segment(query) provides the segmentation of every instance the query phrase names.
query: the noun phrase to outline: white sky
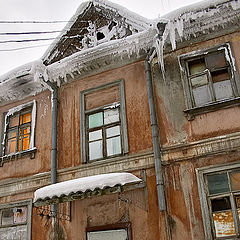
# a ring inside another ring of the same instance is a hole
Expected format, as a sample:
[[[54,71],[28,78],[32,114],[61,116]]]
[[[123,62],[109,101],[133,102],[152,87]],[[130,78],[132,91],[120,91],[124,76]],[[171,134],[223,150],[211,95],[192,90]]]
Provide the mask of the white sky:
[[[0,21],[68,21],[76,11],[78,7],[84,0],[7,0],[0,0]],[[56,37],[59,33],[54,34],[22,35],[18,36],[14,35],[0,35],[0,72],[0,76],[5,73],[23,64],[39,59],[44,53],[48,46],[24,49],[25,50],[3,51],[1,50],[6,50],[33,46],[46,45],[51,43],[51,41],[42,41],[22,43],[1,43],[3,41],[29,39]],[[147,18],[152,19],[156,18],[173,10],[199,1],[200,0],[112,0],[112,2],[116,3],[126,8]],[[16,24],[6,24],[0,23],[0,33],[12,32],[43,31],[62,30],[66,23],[50,24]]]

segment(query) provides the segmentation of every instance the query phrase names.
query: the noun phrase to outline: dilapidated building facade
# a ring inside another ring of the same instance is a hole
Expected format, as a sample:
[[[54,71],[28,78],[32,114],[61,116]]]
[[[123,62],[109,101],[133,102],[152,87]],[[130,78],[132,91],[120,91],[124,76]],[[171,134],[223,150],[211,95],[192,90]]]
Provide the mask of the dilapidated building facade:
[[[0,239],[55,239],[98,240],[102,239],[129,240],[235,239],[239,237],[240,191],[240,166],[239,162],[240,132],[239,116],[240,82],[239,76],[240,62],[240,35],[239,30],[240,2],[233,0],[220,0],[213,3],[204,1],[192,6],[178,10],[156,20],[148,20],[108,1],[93,0],[83,3],[55,41],[41,59],[20,67],[0,78],[0,120],[1,124],[0,171]]]

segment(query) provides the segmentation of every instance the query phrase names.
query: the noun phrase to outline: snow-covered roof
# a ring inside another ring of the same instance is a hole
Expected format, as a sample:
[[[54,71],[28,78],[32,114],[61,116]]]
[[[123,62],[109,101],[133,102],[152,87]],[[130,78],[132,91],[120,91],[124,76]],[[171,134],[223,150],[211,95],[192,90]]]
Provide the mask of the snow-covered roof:
[[[147,29],[151,24],[152,26],[152,21],[137,14],[132,12],[125,8],[119,5],[106,0],[91,0],[82,3],[79,7],[76,12],[66,25],[62,31],[56,39],[46,51],[41,59],[45,62],[51,62],[53,56],[50,55],[56,55],[56,47],[61,44],[64,39],[71,30],[76,23],[80,23],[78,33],[80,38],[81,27],[80,26],[82,22],[86,21],[89,23],[93,19],[85,19],[83,18],[89,10],[91,6],[95,7],[97,12],[101,12],[104,9],[109,11],[105,13],[107,18],[110,11],[116,16],[121,16],[124,20],[124,24],[128,24],[132,27],[139,32]],[[83,24],[83,25],[86,30],[86,25]],[[99,25],[99,23],[96,24]],[[98,20],[93,20],[96,21]]]
[[[34,196],[34,203],[45,201],[49,200],[53,198],[59,198],[72,195],[76,193],[80,195],[86,192],[92,192],[98,190],[103,190],[107,188],[112,188],[116,186],[123,186],[132,184],[136,184],[142,182],[142,180],[134,175],[130,173],[110,173],[108,174],[104,174],[91,176],[70,180],[63,182],[58,183],[43,187],[35,191]]]

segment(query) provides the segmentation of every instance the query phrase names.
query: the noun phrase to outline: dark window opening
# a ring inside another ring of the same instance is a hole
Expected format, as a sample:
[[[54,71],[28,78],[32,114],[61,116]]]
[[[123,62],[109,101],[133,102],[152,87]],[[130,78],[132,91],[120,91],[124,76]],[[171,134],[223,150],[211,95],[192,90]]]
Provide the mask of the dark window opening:
[[[105,38],[105,35],[101,32],[97,32],[97,40],[100,40]]]

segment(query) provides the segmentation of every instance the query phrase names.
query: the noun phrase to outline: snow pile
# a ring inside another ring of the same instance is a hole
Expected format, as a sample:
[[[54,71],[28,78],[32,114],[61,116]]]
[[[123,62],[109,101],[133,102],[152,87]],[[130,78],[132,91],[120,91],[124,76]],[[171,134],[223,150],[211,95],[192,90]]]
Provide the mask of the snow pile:
[[[122,186],[127,184],[140,183],[141,179],[137,178],[137,177],[130,173],[111,173],[107,174],[104,174],[86,177],[71,180],[46,186],[35,191],[34,196],[34,202],[38,201],[39,200],[43,200],[46,198],[59,197],[62,195],[68,196],[70,193],[83,192],[90,190],[92,191],[96,189],[103,189],[107,187],[113,187],[117,185],[121,185]]]

